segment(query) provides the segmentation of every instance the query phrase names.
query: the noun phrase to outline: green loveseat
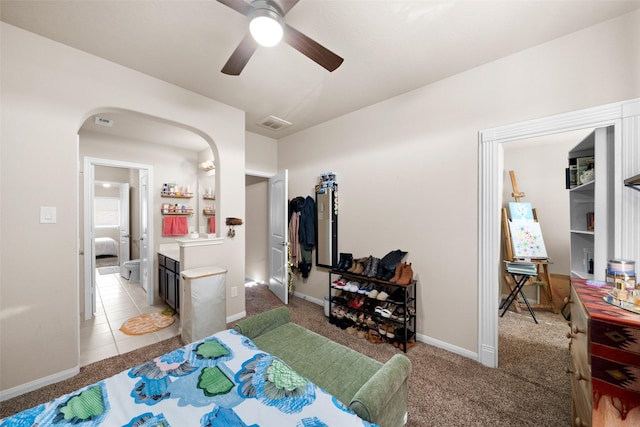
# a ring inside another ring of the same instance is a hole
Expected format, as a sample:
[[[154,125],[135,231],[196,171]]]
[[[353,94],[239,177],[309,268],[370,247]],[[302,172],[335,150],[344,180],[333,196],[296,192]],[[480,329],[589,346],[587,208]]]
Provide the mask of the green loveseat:
[[[407,421],[408,379],[411,369],[411,361],[404,355],[396,354],[384,364],[377,361],[291,322],[289,310],[284,306],[248,318],[237,323],[234,329],[249,338],[262,350],[280,358],[299,373],[347,405],[363,419],[384,427],[400,427]]]

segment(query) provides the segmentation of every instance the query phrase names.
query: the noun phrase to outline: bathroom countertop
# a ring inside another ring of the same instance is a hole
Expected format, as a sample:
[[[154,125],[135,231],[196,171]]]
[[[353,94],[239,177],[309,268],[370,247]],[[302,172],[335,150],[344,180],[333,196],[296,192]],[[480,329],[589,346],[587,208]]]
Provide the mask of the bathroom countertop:
[[[165,245],[160,245],[158,251],[158,253],[164,256],[172,259],[179,262],[180,260],[180,249],[177,244],[169,244]]]

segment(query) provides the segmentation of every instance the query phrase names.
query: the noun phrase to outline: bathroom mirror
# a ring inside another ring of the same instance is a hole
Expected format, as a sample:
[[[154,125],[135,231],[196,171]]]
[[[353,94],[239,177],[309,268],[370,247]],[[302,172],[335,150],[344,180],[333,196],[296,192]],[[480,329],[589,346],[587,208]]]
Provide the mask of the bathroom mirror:
[[[316,264],[321,267],[331,268],[337,266],[338,262],[338,240],[337,236],[338,224],[338,220],[335,202],[335,194],[332,188],[326,187],[321,189],[316,194],[316,201],[317,235],[316,258]]]
[[[199,232],[201,238],[208,234],[216,234],[216,207],[217,205],[215,191],[216,182],[215,169],[215,162],[212,151],[210,149],[202,151],[198,155],[199,168],[198,181],[198,199],[197,203]]]

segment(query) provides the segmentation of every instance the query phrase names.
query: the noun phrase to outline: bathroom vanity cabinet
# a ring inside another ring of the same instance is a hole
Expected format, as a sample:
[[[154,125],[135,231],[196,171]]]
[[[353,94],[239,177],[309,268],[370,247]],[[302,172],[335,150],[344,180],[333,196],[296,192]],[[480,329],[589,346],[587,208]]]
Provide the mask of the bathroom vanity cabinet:
[[[173,259],[158,252],[158,274],[159,292],[161,299],[177,312],[180,313],[180,261]]]

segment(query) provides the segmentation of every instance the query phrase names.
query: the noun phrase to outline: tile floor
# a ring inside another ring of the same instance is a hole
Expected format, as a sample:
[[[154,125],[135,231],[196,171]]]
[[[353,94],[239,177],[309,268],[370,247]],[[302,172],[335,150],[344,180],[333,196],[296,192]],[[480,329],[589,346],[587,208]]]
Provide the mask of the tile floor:
[[[93,319],[87,321],[81,320],[80,337],[80,356],[81,366],[121,354],[179,335],[179,318],[170,326],[153,333],[135,336],[126,335],[119,330],[123,322],[129,318],[140,314],[159,311],[168,307],[161,300],[154,306],[147,305],[147,293],[137,284],[132,284],[118,274],[99,275],[96,271],[96,285],[97,289],[96,302],[96,313]]]

